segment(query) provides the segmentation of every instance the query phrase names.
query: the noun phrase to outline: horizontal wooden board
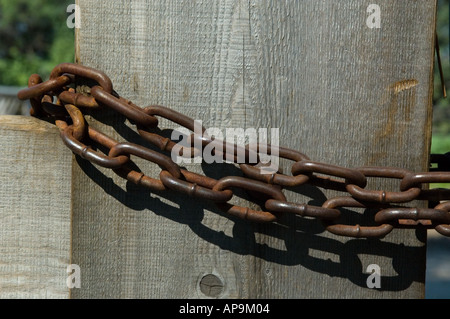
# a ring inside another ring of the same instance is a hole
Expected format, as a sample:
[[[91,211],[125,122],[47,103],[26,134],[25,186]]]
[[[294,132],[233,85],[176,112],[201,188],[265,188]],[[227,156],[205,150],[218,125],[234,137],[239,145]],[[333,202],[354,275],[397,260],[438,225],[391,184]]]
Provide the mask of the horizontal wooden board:
[[[28,116],[0,116],[0,249],[0,299],[24,299],[69,298],[69,289],[66,282],[68,277],[67,268],[70,264],[71,248],[71,189],[72,155],[61,142],[58,129],[53,125]]]

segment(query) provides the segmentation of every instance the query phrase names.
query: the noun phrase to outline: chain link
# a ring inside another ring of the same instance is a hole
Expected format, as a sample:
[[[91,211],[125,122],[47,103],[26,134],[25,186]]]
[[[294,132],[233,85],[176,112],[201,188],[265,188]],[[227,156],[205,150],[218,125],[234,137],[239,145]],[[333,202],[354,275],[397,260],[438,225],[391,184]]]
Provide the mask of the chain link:
[[[431,155],[431,163],[439,164],[428,172],[415,173],[401,168],[378,167],[347,168],[309,160],[308,156],[292,149],[277,147],[278,157],[293,161],[291,176],[276,171],[271,174],[261,174],[261,164],[249,160],[262,153],[273,156],[273,146],[260,144],[241,146],[207,137],[205,128],[200,125],[200,136],[194,120],[180,113],[163,106],[153,106],[141,108],[114,92],[112,81],[103,72],[76,64],[64,63],[55,67],[48,81],[43,82],[37,74],[30,75],[28,87],[18,93],[19,100],[29,99],[32,107],[30,115],[51,120],[60,128],[62,141],[73,153],[99,166],[112,169],[115,173],[133,183],[156,192],[174,191],[196,198],[212,201],[224,212],[253,222],[276,222],[284,213],[321,220],[326,230],[336,235],[352,237],[384,237],[395,228],[414,228],[418,227],[433,228],[443,236],[450,236],[450,201],[450,189],[425,189],[424,183],[450,183],[450,155]],[[157,117],[162,117],[191,131],[189,147],[180,149],[177,155],[192,158],[200,155],[207,146],[219,145],[233,152],[232,156],[216,153],[224,159],[238,164],[244,176],[227,176],[218,180],[183,169],[163,152],[175,152],[179,146],[175,141],[163,136]],[[135,125],[140,136],[162,152],[155,151],[137,144],[117,141],[89,126],[86,122],[81,109],[95,109],[108,107],[122,114]],[[321,206],[289,202],[283,192],[283,188],[300,186],[305,184],[344,192],[348,195],[329,199]],[[341,220],[350,220],[342,216],[347,210],[342,208],[353,208],[376,211],[368,226],[342,224]],[[132,156],[139,157],[161,167],[159,177],[150,177],[131,168]],[[399,179],[399,191],[371,190],[366,188],[368,178]],[[234,205],[232,199],[237,189],[250,193],[249,202],[263,202],[261,211]],[[94,84],[87,90],[90,94],[77,93],[73,87],[77,77]],[[416,199],[435,203],[435,207],[427,208],[399,207],[398,204],[410,203]],[[106,153],[95,150],[91,146],[92,142],[105,149]],[[239,155],[245,153],[243,164]]]

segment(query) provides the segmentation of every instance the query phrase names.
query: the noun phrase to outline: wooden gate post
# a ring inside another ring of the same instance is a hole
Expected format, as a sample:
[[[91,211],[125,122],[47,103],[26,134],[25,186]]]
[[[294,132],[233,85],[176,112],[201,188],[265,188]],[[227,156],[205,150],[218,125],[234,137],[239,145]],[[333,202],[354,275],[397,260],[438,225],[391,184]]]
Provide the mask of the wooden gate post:
[[[0,227],[0,299],[69,298],[71,292],[66,282],[69,275],[67,270],[71,262],[71,179],[72,156],[61,142],[57,128],[49,123],[30,117],[2,115],[0,119]]]
[[[436,1],[343,0],[339,1],[253,0],[184,1],[178,0],[98,1],[78,0],[82,21],[77,33],[77,63],[100,69],[110,76],[118,93],[139,105],[162,104],[202,121],[205,127],[230,128],[279,128],[280,144],[303,152],[313,160],[349,167],[370,165],[401,167],[415,171],[427,170],[430,147]],[[231,218],[211,204],[171,193],[161,196],[126,182],[109,170],[97,167],[77,157],[70,162],[70,151],[55,145],[57,130],[35,120],[0,118],[2,172],[2,186],[0,236],[0,297],[145,298],[424,298],[426,231],[397,229],[382,239],[349,239],[327,233],[319,221],[294,216],[284,224],[259,225]],[[87,117],[90,124],[121,141],[143,142],[127,120],[106,110]],[[313,187],[300,187],[286,192],[290,201],[319,204],[340,193]],[[217,178],[238,172],[231,164],[200,165],[192,163],[185,167]],[[79,265],[81,272],[81,288],[68,291],[65,280],[67,263]],[[394,181],[371,179],[367,188],[398,189]],[[380,287],[368,287],[369,272],[378,268],[381,276]],[[155,176],[159,169],[144,161],[134,160],[146,175]],[[23,194],[17,188],[25,180],[32,183]],[[281,162],[282,171],[289,172],[291,163]],[[18,152],[11,138],[18,138]],[[37,165],[44,170],[40,173],[31,168]],[[245,204],[244,199],[237,198],[235,202]]]
[[[139,105],[162,104],[202,121],[204,126],[220,128],[279,128],[281,145],[300,150],[314,160],[350,167],[370,165],[402,167],[414,171],[425,171],[428,167],[431,126],[436,1],[343,0],[339,1],[251,0],[184,1],[180,0],[94,1],[78,0],[82,21],[77,33],[76,62],[103,70],[112,78],[117,92]],[[318,220],[294,217],[277,224],[261,225],[230,218],[212,204],[172,193],[160,196],[126,182],[109,170],[100,168],[71,155],[60,140],[55,126],[31,118],[1,116],[0,121],[0,183],[0,298],[387,298],[424,298],[426,230],[396,229],[383,239],[349,239],[327,233]],[[120,141],[144,143],[127,120],[107,110],[87,116],[89,123]],[[286,191],[288,200],[318,205],[341,193],[306,186]],[[217,178],[238,172],[232,164],[187,164],[186,168]],[[69,264],[80,267],[82,287],[69,290],[66,278]],[[394,181],[372,179],[367,188],[398,190]],[[134,161],[149,176],[156,176],[159,169],[144,161]],[[380,287],[370,287],[370,271],[380,270]],[[289,172],[292,163],[281,162],[282,171]],[[248,204],[242,199],[235,198],[236,203]]]
[[[431,108],[436,2],[432,1],[347,0],[341,1],[293,1],[248,0],[186,1],[172,0],[98,1],[78,0],[83,24],[77,31],[77,63],[101,69],[111,77],[119,94],[142,106],[158,104],[167,106],[202,121],[206,127],[231,128],[280,128],[280,145],[297,149],[316,160],[349,167],[372,165],[401,167],[416,171],[427,170],[431,130]],[[382,240],[348,239],[326,233],[319,221],[295,218],[291,227],[276,225],[256,225],[226,217],[214,206],[182,196],[160,197],[126,183],[112,173],[78,159],[74,163],[73,186],[73,259],[82,268],[83,288],[72,292],[72,297],[235,298],[415,298],[424,296],[425,253],[426,234],[424,230],[396,230]],[[106,112],[90,119],[91,124],[120,140],[134,140],[142,142],[124,119],[112,113]],[[338,193],[302,187],[287,194],[292,201],[319,204]],[[235,171],[228,165],[192,165],[187,168],[220,177]],[[379,264],[381,272],[381,289],[369,289],[366,284],[370,264]],[[373,179],[368,187],[398,189],[396,183]],[[150,176],[158,169],[138,160],[137,165]],[[283,171],[290,171],[290,164],[282,162]]]

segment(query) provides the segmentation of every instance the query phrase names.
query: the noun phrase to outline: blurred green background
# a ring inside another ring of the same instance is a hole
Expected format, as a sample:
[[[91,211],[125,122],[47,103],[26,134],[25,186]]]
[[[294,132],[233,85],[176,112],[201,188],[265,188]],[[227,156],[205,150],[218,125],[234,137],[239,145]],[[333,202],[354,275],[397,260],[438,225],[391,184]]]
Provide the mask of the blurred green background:
[[[450,68],[449,45],[449,4],[450,0],[438,0],[437,21],[437,26],[436,30],[439,42],[440,54],[443,72],[444,82],[442,83],[437,62],[437,55],[436,58],[436,64],[434,70],[434,84],[433,107],[433,131],[431,149],[431,153],[438,154],[442,154],[450,152],[450,97],[444,98],[442,84],[444,84],[450,95]],[[449,188],[450,184],[431,184],[430,188]]]
[[[450,151],[450,140],[449,136],[450,132],[450,97],[446,98],[443,98],[443,92],[441,86],[441,82],[437,65],[435,67],[434,90],[433,129],[432,153],[445,153]],[[448,93],[450,94],[450,71],[449,48],[449,0],[438,0],[437,25],[437,31],[439,42],[442,65],[446,88],[448,89]]]
[[[66,12],[68,5],[75,1],[71,0],[0,0],[0,85],[17,86],[23,86],[27,84],[30,71],[41,74],[43,79],[47,78],[51,70],[57,63],[74,61],[74,29],[68,29],[66,22],[70,14]]]

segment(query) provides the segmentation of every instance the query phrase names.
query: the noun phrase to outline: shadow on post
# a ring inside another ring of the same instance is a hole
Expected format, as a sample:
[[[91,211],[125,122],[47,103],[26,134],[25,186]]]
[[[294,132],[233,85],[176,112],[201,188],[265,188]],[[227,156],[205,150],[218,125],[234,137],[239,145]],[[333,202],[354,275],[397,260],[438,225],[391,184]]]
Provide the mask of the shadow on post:
[[[381,273],[381,286],[379,290],[398,291],[406,289],[414,282],[424,282],[424,278],[417,275],[417,270],[410,269],[411,261],[425,257],[425,247],[409,247],[402,244],[389,243],[379,239],[350,239],[344,243],[335,236],[328,234],[319,220],[302,218],[294,215],[282,216],[277,223],[265,224],[256,224],[227,215],[217,208],[213,203],[205,201],[194,201],[186,195],[181,195],[172,191],[155,193],[129,182],[126,185],[126,191],[117,185],[112,177],[107,176],[91,163],[76,156],[76,161],[85,174],[110,196],[132,210],[141,211],[146,214],[150,212],[184,225],[189,228],[199,237],[208,242],[225,250],[241,255],[251,255],[267,261],[283,265],[301,265],[309,270],[330,276],[344,278],[361,287],[366,287],[368,275],[358,255],[371,255],[392,258],[392,267],[398,275],[392,276],[386,276]],[[202,223],[206,210],[230,219],[234,222],[232,236],[227,235],[221,229],[212,229]],[[310,204],[318,205],[323,203],[327,198],[317,187],[303,186],[294,191],[311,198]],[[259,242],[260,235],[276,238],[283,242],[285,249],[278,249]],[[310,255],[311,249],[330,253],[339,256],[339,261],[325,260]],[[205,174],[214,178],[219,178],[217,170],[209,165],[204,167]],[[227,175],[231,173],[239,174],[239,170],[232,165],[226,164],[219,165],[226,165]],[[245,194],[236,193],[236,196],[245,198]],[[357,216],[363,215],[355,212],[346,212]],[[423,243],[427,238],[420,238]],[[166,203],[163,199],[175,204]],[[418,230],[417,234],[425,233]],[[133,168],[139,170],[138,166]]]

